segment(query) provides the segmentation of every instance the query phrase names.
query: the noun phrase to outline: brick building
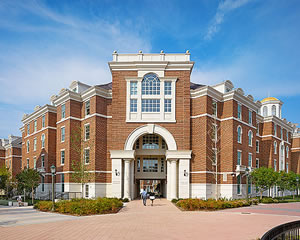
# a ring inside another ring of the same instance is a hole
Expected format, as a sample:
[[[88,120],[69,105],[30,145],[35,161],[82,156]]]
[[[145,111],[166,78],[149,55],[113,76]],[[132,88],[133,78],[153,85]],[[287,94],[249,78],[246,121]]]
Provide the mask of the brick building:
[[[11,176],[15,177],[21,170],[22,162],[22,138],[17,136],[10,135],[9,134],[8,139],[0,139],[0,167],[4,165],[8,168],[11,174]]]
[[[251,185],[246,190],[244,172],[260,166],[272,167],[278,170],[300,172],[300,135],[295,125],[285,120],[281,115],[282,102],[275,98],[267,98],[261,101],[255,101],[251,95],[246,95],[241,88],[236,88],[229,80],[213,86],[191,83],[190,77],[194,63],[190,59],[190,52],[183,54],[142,54],[123,54],[113,53],[113,60],[108,63],[112,76],[112,83],[92,86],[76,81],[72,82],[68,89],[62,89],[58,94],[51,97],[51,104],[35,108],[34,112],[23,117],[22,138],[23,149],[22,166],[37,168],[43,175],[38,191],[39,195],[50,190],[50,165],[56,165],[56,192],[84,192],[86,197],[108,196],[134,198],[138,196],[142,180],[159,181],[161,194],[168,199],[193,197],[208,198],[217,196],[238,198],[243,197],[247,190],[251,195],[254,189]],[[79,162],[83,163],[92,177],[83,187],[72,179],[73,165]]]

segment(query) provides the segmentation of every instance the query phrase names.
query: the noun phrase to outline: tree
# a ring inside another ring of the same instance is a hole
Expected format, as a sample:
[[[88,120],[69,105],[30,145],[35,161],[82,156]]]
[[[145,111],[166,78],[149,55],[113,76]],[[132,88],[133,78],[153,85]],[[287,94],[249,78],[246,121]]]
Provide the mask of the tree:
[[[277,179],[277,175],[272,168],[261,167],[261,168],[254,169],[251,173],[252,182],[253,182],[258,189],[260,193],[260,199],[262,199],[262,195],[264,191],[271,188],[275,184]]]
[[[16,176],[19,186],[23,189],[27,190],[28,192],[31,191],[32,195],[32,203],[33,205],[34,197],[34,192],[35,188],[39,186],[40,179],[40,175],[38,171],[37,171],[34,169],[26,168]]]
[[[84,195],[84,185],[90,181],[92,179],[93,175],[88,170],[88,166],[86,163],[86,156],[85,149],[89,148],[89,153],[90,155],[90,150],[94,147],[93,142],[94,144],[94,139],[91,139],[90,134],[88,138],[88,139],[83,140],[82,135],[86,134],[84,133],[81,127],[76,127],[71,133],[71,138],[70,136],[71,144],[71,150],[74,151],[76,158],[71,160],[71,163],[73,171],[71,177],[71,178],[74,182],[82,184],[81,185],[81,193],[83,199]]]
[[[6,190],[6,194],[7,192],[7,188],[11,175],[8,169],[5,165],[4,165],[0,167],[0,189],[5,190]]]
[[[297,174],[291,171],[287,174],[288,182],[287,188],[288,190],[293,192],[293,199],[295,196],[295,192],[297,188]]]
[[[282,197],[284,192],[288,187],[289,183],[288,182],[289,178],[288,180],[288,174],[286,172],[282,171],[280,171],[277,175],[276,185],[278,186],[280,192],[281,190],[282,194]]]

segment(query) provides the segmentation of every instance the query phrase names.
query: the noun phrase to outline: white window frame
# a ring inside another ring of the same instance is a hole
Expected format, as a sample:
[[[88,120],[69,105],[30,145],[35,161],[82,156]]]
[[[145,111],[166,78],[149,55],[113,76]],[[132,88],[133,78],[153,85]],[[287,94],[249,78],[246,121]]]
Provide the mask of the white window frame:
[[[162,74],[153,72],[143,72],[143,76],[141,75],[137,77],[129,77],[125,78],[127,82],[127,87],[126,94],[127,98],[126,103],[126,122],[176,122],[176,84],[177,78],[171,78],[160,75]],[[142,95],[142,81],[145,75],[150,73],[155,73],[158,77],[160,81],[160,95]],[[158,99],[160,103],[160,112],[142,112],[142,99]],[[137,112],[130,112],[130,99],[137,99]],[[131,95],[130,82],[137,82],[137,95]],[[164,101],[166,99],[171,99],[171,112],[165,112]],[[171,82],[171,95],[165,95],[165,82]]]
[[[27,126],[27,135],[30,135],[30,123],[28,123]]]
[[[61,119],[65,119],[66,115],[66,104],[65,103],[61,105]]]
[[[60,165],[63,166],[64,166],[65,162],[65,149],[61,149],[60,152]],[[63,163],[62,160],[62,151],[64,154],[63,159]]]
[[[61,127],[61,131],[60,131],[60,140],[61,140],[61,142],[65,142],[65,126],[63,126]],[[64,135],[62,134],[62,129],[64,129]],[[64,137],[63,137],[64,136]]]
[[[212,116],[213,116],[217,117],[218,115],[218,103],[214,98],[212,101]]]
[[[259,153],[260,151],[260,144],[259,140],[256,140],[256,153]]]
[[[89,140],[90,138],[90,129],[91,131],[90,127],[90,123],[86,123],[85,125],[84,123],[84,137],[85,141]],[[87,130],[86,132],[88,126],[89,128],[89,132],[88,136],[89,135],[87,139]]]
[[[37,169],[37,160],[35,155],[33,158],[34,165],[34,169]]]
[[[252,169],[253,163],[253,154],[252,153],[248,153],[248,164],[247,164],[249,168],[250,166]],[[250,158],[249,158],[251,155],[251,165],[249,166],[249,162]]]
[[[256,168],[259,168],[260,165],[259,158],[256,158],[256,166],[255,164]]]
[[[41,157],[41,167],[44,168],[45,166],[45,154],[42,154]],[[44,159],[44,160],[43,161],[43,159]]]
[[[237,150],[237,165],[241,165],[242,165],[242,150]],[[240,154],[240,164],[239,163],[239,152]]]
[[[34,120],[34,132],[38,131],[37,130],[37,120]]]
[[[37,139],[35,136],[33,143],[33,151],[36,151],[37,149]]]
[[[86,147],[88,148],[84,148],[84,164],[86,165],[90,164],[90,147]],[[87,160],[89,160],[87,163],[86,158],[86,150],[88,150],[89,154],[89,159]]]
[[[273,168],[274,166],[274,171],[277,171],[277,161],[278,160],[274,159],[274,163],[273,166],[274,164]]]
[[[274,122],[274,136],[277,137],[277,126]]]
[[[91,113],[91,103],[89,98],[88,101],[87,99],[84,103],[84,106],[85,116],[89,116]],[[88,106],[87,108],[87,104],[88,102]],[[89,114],[88,112],[89,110]]]
[[[289,158],[289,148],[290,147],[286,146],[286,158]]]
[[[30,162],[29,158],[25,159],[27,160],[26,165],[27,169],[29,169],[29,162]]]
[[[41,148],[44,149],[45,147],[45,134],[42,134],[41,137]]]
[[[286,173],[289,173],[289,164],[290,163],[286,162]]]
[[[237,128],[237,142],[241,144],[242,144],[242,133],[243,131],[241,126],[239,125]],[[240,133],[240,140],[239,137],[239,128],[241,130]]]
[[[238,102],[237,116],[238,119],[241,120],[242,120],[242,105],[239,103]]]
[[[276,141],[274,141],[273,146],[274,150],[273,153],[276,154],[277,154],[277,149],[278,145]]]
[[[253,133],[250,129],[248,132],[248,144],[251,148],[253,144]],[[251,140],[250,137],[250,133],[251,135]]]
[[[247,110],[249,111],[248,114],[248,119],[249,125],[253,125],[253,112],[251,110]]]
[[[45,120],[46,122],[45,116],[44,114],[42,117],[42,128],[45,128],[46,125]]]
[[[27,153],[29,153],[30,149],[30,141],[28,140],[27,139],[26,148]]]

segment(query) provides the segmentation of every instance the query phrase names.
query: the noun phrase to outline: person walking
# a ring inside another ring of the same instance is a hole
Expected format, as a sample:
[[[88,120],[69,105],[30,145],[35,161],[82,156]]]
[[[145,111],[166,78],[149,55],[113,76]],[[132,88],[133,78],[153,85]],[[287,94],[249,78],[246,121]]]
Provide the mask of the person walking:
[[[147,195],[146,188],[145,186],[141,194],[143,201],[144,206],[146,206]]]

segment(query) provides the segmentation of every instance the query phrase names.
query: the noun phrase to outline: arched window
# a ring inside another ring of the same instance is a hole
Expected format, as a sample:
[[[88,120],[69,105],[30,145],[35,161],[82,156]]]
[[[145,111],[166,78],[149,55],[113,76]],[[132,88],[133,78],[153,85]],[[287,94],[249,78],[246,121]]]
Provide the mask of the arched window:
[[[289,156],[289,147],[287,145],[286,150],[286,158],[290,157]]]
[[[272,105],[272,115],[276,115],[276,106],[274,105]]]
[[[277,154],[277,143],[278,142],[274,141],[274,154]]]
[[[249,130],[248,135],[248,142],[249,146],[253,146],[252,145],[253,134],[251,130]]]
[[[238,126],[237,130],[238,134],[237,139],[238,143],[242,143],[242,130],[241,126]]]
[[[158,77],[154,74],[149,74],[145,75],[142,81],[142,95],[160,95],[160,81]]]
[[[264,106],[263,109],[263,116],[266,117],[268,116],[268,111],[267,106]]]

